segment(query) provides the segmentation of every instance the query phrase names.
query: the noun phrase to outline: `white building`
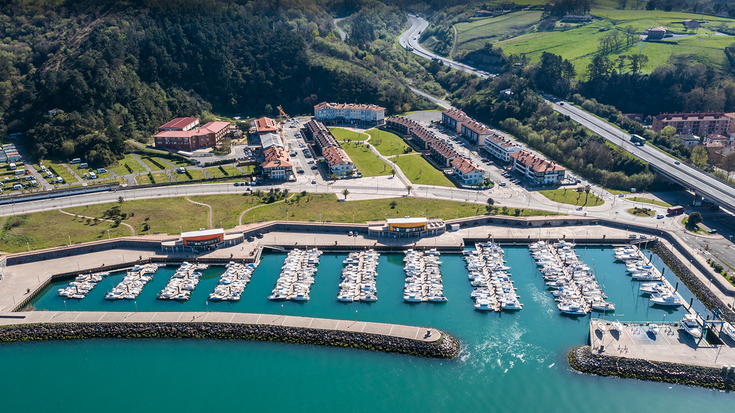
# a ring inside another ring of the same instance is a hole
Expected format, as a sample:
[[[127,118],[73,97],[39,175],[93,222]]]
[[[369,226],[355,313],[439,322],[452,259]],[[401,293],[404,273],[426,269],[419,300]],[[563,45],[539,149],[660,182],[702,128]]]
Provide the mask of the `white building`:
[[[323,102],[314,106],[314,116],[317,121],[327,124],[338,124],[343,123],[374,126],[383,124],[385,119],[385,108],[371,104],[362,104],[346,103],[340,104]]]
[[[526,151],[518,151],[510,155],[513,160],[513,169],[524,176],[528,181],[535,185],[556,184],[561,184],[565,177],[565,169],[554,162],[538,157]]]
[[[522,149],[509,140],[499,135],[492,134],[485,139],[484,150],[492,156],[504,162],[508,162],[512,161],[511,154],[519,151]]]
[[[487,172],[467,158],[462,157],[454,160],[451,163],[453,167],[454,175],[466,185],[473,185],[481,183],[487,178]]]
[[[324,158],[329,166],[330,170],[330,174],[335,174],[341,177],[350,176],[354,176],[358,177],[361,176],[357,168],[345,151],[340,146],[331,146],[323,149]]]
[[[260,135],[261,142],[263,150],[274,146],[283,148],[284,146],[283,142],[281,138],[278,134],[272,133],[266,133]]]

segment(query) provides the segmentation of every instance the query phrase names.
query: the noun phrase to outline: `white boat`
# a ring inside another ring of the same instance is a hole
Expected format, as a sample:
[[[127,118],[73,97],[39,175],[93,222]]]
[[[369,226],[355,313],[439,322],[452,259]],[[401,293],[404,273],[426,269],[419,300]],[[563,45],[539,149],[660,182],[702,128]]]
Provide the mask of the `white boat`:
[[[734,327],[730,324],[726,322],[723,325],[722,332],[724,333],[733,340],[735,341],[735,327]]]
[[[602,301],[593,301],[590,306],[591,306],[592,310],[604,312],[610,311],[614,311],[615,307],[613,303]]]
[[[580,303],[572,301],[565,301],[567,302],[562,302],[558,304],[558,308],[563,314],[572,315],[583,315],[587,314],[587,312],[583,305]]]
[[[680,322],[680,328],[693,337],[698,339],[702,337],[702,331],[694,315],[688,313]]]
[[[604,323],[600,322],[597,322],[597,330],[601,331],[603,334],[606,330],[606,327]]]
[[[624,332],[623,331],[623,325],[618,321],[614,321],[612,324],[612,326],[613,330],[617,331],[620,333]]]
[[[682,304],[678,299],[675,294],[667,293],[662,294],[652,294],[650,298],[651,303],[659,306],[678,307],[682,305]]]

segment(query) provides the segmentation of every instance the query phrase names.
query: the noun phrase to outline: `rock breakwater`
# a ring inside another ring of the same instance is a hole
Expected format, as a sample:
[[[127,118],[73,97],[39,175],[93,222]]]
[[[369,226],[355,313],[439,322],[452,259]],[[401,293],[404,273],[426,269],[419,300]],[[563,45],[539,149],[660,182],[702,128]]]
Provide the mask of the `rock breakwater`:
[[[455,338],[445,332],[441,332],[441,338],[433,342],[428,342],[378,334],[255,324],[204,323],[51,323],[0,326],[0,342],[105,338],[167,338],[244,340],[269,341],[354,348],[435,358],[452,358],[459,353],[459,343]]]
[[[614,376],[618,377],[704,387],[731,391],[735,389],[735,371],[731,368],[719,368],[653,361],[641,359],[610,356],[594,354],[589,346],[581,346],[571,350],[568,355],[568,359],[572,368],[580,372],[604,376]]]

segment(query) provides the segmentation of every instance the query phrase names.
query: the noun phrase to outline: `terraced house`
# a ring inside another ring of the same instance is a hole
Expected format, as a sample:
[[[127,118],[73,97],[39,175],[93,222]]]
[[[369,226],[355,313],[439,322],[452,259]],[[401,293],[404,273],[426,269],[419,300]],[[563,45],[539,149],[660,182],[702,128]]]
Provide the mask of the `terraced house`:
[[[447,127],[450,128],[459,133],[461,133],[461,126],[463,123],[471,118],[462,111],[458,109],[452,108],[454,109],[449,109],[442,112],[442,119],[441,123]]]
[[[461,134],[471,142],[478,146],[482,147],[485,143],[485,139],[492,134],[491,129],[481,123],[476,121],[472,119],[469,119],[461,124]]]
[[[524,176],[528,181],[535,185],[557,184],[561,184],[565,177],[565,169],[554,162],[538,157],[524,150],[511,154],[513,161],[513,169]]]
[[[451,163],[455,177],[460,180],[466,185],[475,185],[484,182],[487,177],[487,172],[469,159],[462,157],[453,160]]]
[[[484,150],[492,156],[504,162],[510,162],[512,159],[511,154],[519,151],[522,149],[509,140],[499,135],[491,134],[485,140]]]
[[[391,116],[385,120],[385,126],[389,129],[405,137],[405,136],[410,135],[412,131],[419,128],[423,128],[420,124],[414,121],[407,118]]]
[[[322,102],[314,106],[314,116],[315,120],[323,123],[332,125],[341,124],[351,124],[363,126],[376,126],[385,123],[385,108],[372,104],[341,103],[343,104]]]
[[[304,125],[305,133],[309,139],[312,139],[324,157],[330,171],[330,175],[334,174],[340,177],[361,177],[361,174],[351,159],[338,143],[327,127],[322,123],[315,120],[311,120]]]

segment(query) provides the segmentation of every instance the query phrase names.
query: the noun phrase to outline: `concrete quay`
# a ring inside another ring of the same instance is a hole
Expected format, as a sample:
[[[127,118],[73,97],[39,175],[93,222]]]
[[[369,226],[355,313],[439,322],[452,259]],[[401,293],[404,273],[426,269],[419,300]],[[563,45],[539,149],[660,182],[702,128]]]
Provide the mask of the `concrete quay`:
[[[442,333],[437,329],[422,327],[349,320],[342,320],[266,314],[209,312],[67,312],[33,311],[14,313],[10,315],[0,315],[0,326],[24,325],[29,324],[80,323],[176,323],[215,323],[238,324],[300,328],[371,334],[387,337],[407,339],[428,343],[436,342],[442,337]]]
[[[727,337],[720,337],[724,344],[710,344],[704,338],[696,339],[686,333],[675,324],[669,323],[655,324],[659,333],[653,333],[654,323],[648,324],[623,323],[623,332],[612,331],[612,324],[606,321],[592,319],[590,323],[590,345],[592,354],[603,356],[619,357],[680,364],[694,366],[700,366],[720,368],[724,366],[735,366],[735,343]],[[605,326],[605,332],[598,330],[598,322]]]

